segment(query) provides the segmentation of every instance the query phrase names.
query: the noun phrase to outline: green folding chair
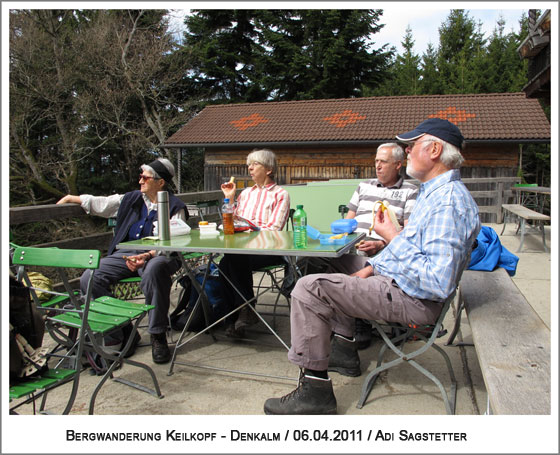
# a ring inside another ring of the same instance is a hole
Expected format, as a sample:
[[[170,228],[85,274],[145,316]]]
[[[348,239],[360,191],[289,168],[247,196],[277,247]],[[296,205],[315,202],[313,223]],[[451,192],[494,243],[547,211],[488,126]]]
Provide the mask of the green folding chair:
[[[282,296],[286,301],[286,305],[288,309],[288,316],[290,308],[290,294],[291,290],[286,287],[287,280],[292,276],[291,264],[284,264],[267,266],[254,271],[261,274],[258,284],[254,285],[255,292],[255,302],[258,302],[259,296],[268,291],[278,293],[273,304],[259,302],[260,306],[272,306],[272,312],[261,312],[259,313],[273,316],[272,327],[276,329],[276,317],[278,313],[279,302]],[[284,229],[289,230],[290,226],[293,232],[293,219],[294,209],[290,209],[287,222]]]
[[[109,297],[92,298],[92,283],[95,271],[99,267],[100,255],[99,250],[74,250],[51,248],[17,247],[14,252],[12,262],[17,268],[17,279],[24,282],[30,289],[32,297],[37,307],[46,314],[46,328],[53,340],[65,349],[49,353],[50,360],[56,361],[54,368],[40,378],[35,378],[16,386],[17,390],[10,389],[10,397],[21,397],[25,395],[33,395],[30,399],[34,399],[36,394],[41,394],[43,398],[40,411],[44,411],[48,391],[62,383],[72,381],[72,387],[63,415],[70,412],[78,391],[82,354],[98,354],[109,366],[92,393],[89,405],[89,414],[93,414],[96,398],[101,388],[109,378],[161,398],[162,396],[157,379],[152,369],[144,364],[124,357],[124,353],[128,351],[134,337],[130,336],[127,343],[120,351],[108,350],[103,344],[104,336],[131,324],[133,325],[132,334],[136,331],[139,324],[153,306],[128,302]],[[30,266],[38,266],[51,269],[58,274],[64,287],[64,293],[35,288],[32,284],[27,273]],[[149,373],[154,387],[150,388],[122,378],[113,377],[113,372],[117,367],[126,364],[140,368]],[[68,269],[92,269],[85,294],[81,295],[71,287]],[[54,295],[53,299],[41,305],[37,296],[37,292],[44,292]],[[55,379],[55,383],[49,384],[47,379]],[[62,365],[71,367],[61,370]]]
[[[199,201],[195,203],[196,207],[201,220],[204,220],[204,216],[206,211],[206,216],[208,216],[211,208],[215,207],[218,214],[221,218],[221,208],[222,202],[219,200],[209,200],[207,201]]]

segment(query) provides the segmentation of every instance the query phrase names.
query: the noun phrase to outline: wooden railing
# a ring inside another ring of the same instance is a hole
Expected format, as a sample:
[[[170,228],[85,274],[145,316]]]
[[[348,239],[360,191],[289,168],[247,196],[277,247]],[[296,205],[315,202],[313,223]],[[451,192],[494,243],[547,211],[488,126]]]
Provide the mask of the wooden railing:
[[[492,214],[495,219],[482,221],[503,223],[502,203],[507,203],[513,196],[512,185],[520,181],[519,177],[497,177],[495,178],[468,178],[462,179],[479,205],[480,214]],[[9,223],[11,229],[18,225],[34,222],[44,222],[48,220],[88,216],[78,204],[68,204],[60,205],[52,204],[44,205],[10,208],[10,216]],[[95,249],[106,250],[112,237],[112,232],[109,230],[104,233],[40,244],[35,246],[83,249]],[[191,193],[176,194],[191,209],[195,209],[197,202],[222,200],[223,194],[220,190]],[[192,214],[187,223],[192,227],[197,226],[200,217]],[[210,213],[203,216],[207,220],[218,220],[220,216],[216,213]],[[493,189],[477,189],[481,187],[490,187]]]
[[[514,193],[511,189],[515,183],[518,183],[522,180],[518,177],[495,177],[491,178],[466,178],[462,180],[465,184],[478,205],[480,214],[495,214],[495,219],[488,220],[481,216],[482,221],[491,222],[495,222],[501,224],[503,220],[502,204],[507,203],[514,197]],[[480,190],[479,187],[494,187],[488,191],[488,189]]]
[[[43,222],[51,220],[78,217],[88,216],[78,204],[65,204],[61,205],[51,204],[49,205],[41,205],[10,208],[10,216],[9,223],[11,229],[18,225],[35,222]],[[78,249],[94,249],[107,250],[113,233],[109,230],[103,233],[40,244],[34,244],[34,246],[67,248]],[[197,203],[206,201],[221,200],[223,196],[222,190],[201,192],[176,194],[186,204],[190,213],[197,212],[196,207]],[[192,227],[197,225],[200,218],[198,215],[191,215],[187,223]],[[219,219],[218,212],[214,213],[209,213],[204,216],[205,220],[215,221]]]

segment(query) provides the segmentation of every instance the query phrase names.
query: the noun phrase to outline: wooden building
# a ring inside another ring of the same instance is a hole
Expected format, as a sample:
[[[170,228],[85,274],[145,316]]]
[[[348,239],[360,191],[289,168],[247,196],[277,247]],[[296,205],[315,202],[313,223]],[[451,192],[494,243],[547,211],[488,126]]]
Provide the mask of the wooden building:
[[[205,190],[214,190],[233,175],[242,187],[250,184],[246,166],[246,156],[253,148],[271,148],[278,155],[279,167],[276,179],[279,184],[291,184],[319,180],[375,177],[374,160],[375,149],[382,143],[394,141],[396,135],[410,130],[427,118],[436,117],[447,119],[457,125],[465,137],[463,177],[487,177],[516,176],[521,148],[527,143],[550,143],[550,125],[538,101],[526,98],[525,93],[489,94],[381,97],[217,105],[208,106],[166,141],[164,147],[177,149],[182,153],[188,153],[189,149],[203,147],[205,151]]]
[[[530,8],[528,18],[528,34],[517,50],[521,58],[528,59],[528,82],[522,89],[529,98],[541,98],[550,105],[551,87],[550,81],[551,75],[551,44],[550,40],[551,32],[551,11],[546,9],[537,21],[536,14],[536,10]]]

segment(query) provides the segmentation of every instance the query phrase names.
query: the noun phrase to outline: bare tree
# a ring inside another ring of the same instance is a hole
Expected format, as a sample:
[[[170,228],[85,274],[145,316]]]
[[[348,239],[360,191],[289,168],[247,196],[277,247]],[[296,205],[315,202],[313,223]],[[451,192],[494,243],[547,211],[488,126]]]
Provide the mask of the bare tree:
[[[90,32],[79,41],[84,58],[81,64],[85,68],[88,80],[87,86],[80,98],[80,106],[85,110],[92,110],[91,115],[104,121],[108,128],[124,136],[123,161],[131,177],[138,170],[134,167],[139,151],[155,151],[162,146],[166,138],[192,116],[190,105],[174,96],[173,87],[180,83],[186,72],[186,61],[177,67],[172,56],[175,46],[171,34],[167,32],[167,23],[165,19],[148,17],[158,13],[153,11],[136,10],[97,15]]]
[[[164,10],[137,11],[105,10],[11,10],[10,15],[10,144],[11,192],[15,199],[40,202],[68,193],[79,193],[79,175],[101,171],[102,163],[106,163],[108,179],[133,181],[139,161],[163,144],[165,139],[192,115],[191,106],[174,95],[174,86],[180,82],[186,71],[187,60],[173,59],[174,44],[168,31]]]
[[[11,169],[15,179],[20,178],[39,198],[62,194],[56,180],[63,181],[69,190],[74,190],[77,172],[77,162],[81,154],[79,130],[82,123],[73,111],[74,87],[76,77],[73,62],[75,55],[67,44],[69,29],[68,25],[70,12],[52,10],[12,11],[10,17],[10,105]]]

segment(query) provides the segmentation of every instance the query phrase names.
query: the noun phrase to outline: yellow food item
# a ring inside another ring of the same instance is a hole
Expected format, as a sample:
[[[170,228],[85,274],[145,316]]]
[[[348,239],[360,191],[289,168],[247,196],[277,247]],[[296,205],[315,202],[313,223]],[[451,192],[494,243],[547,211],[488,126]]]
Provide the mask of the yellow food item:
[[[233,176],[231,176],[229,183],[232,183],[233,184],[235,180],[235,177]]]
[[[334,235],[330,237],[328,238],[330,239],[339,239],[344,237],[348,235],[347,233],[343,233],[341,234]]]
[[[200,221],[199,224],[199,226],[205,226],[209,224],[209,222],[207,221]]]
[[[369,229],[369,233],[371,236],[371,233],[374,228],[376,213],[378,209],[388,214],[390,219],[398,232],[401,230],[400,223],[399,223],[393,210],[390,206],[390,203],[386,200],[381,201],[379,200],[374,203],[372,213],[373,219],[372,224]]]

